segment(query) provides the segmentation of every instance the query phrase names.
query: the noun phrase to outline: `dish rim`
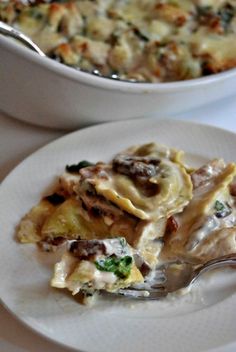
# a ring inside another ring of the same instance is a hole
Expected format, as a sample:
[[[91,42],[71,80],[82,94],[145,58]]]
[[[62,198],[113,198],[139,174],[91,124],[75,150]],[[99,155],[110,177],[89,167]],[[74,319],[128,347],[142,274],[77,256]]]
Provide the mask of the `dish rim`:
[[[43,57],[19,44],[13,40],[10,40],[0,35],[0,46],[2,46],[9,52],[14,52],[22,58],[42,68],[52,72],[68,80],[80,83],[84,85],[105,90],[119,91],[125,93],[127,92],[135,94],[144,93],[153,93],[164,94],[177,91],[179,92],[194,88],[203,87],[229,79],[236,78],[236,68],[234,68],[218,73],[203,77],[196,78],[189,80],[171,82],[153,83],[138,83],[123,81],[117,81],[114,79],[96,76],[88,73],[77,70],[75,68],[67,66],[52,59]]]

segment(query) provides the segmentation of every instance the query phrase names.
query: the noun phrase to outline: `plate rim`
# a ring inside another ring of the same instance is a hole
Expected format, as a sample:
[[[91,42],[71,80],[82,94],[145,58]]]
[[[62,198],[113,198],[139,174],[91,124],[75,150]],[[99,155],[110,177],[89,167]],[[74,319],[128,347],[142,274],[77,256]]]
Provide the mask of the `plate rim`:
[[[39,148],[25,158],[14,167],[3,180],[0,186],[0,198],[2,189],[11,177],[14,177],[15,172],[17,172],[19,168],[24,167],[27,162],[34,159],[35,155],[42,152],[50,146],[56,145],[56,144],[71,138],[71,136],[82,134],[86,131],[95,131],[101,129],[105,126],[123,125],[125,124],[130,125],[134,124],[138,122],[143,123],[151,123],[158,124],[159,122],[168,124],[171,123],[181,125],[191,126],[195,126],[208,129],[210,133],[210,131],[216,130],[220,132],[231,136],[236,139],[236,132],[230,131],[226,129],[220,127],[212,126],[208,124],[200,123],[191,121],[167,119],[149,119],[148,121],[144,118],[138,118],[138,119],[122,121],[108,122],[103,123],[98,125],[90,126],[68,133],[50,142]],[[55,344],[74,351],[87,352],[84,350],[82,350],[52,338],[43,331],[36,328],[36,326],[31,326],[29,322],[26,320],[24,314],[23,316],[18,314],[6,303],[2,297],[0,297],[0,300],[3,306],[16,318],[18,322],[22,323],[24,326],[43,338]],[[231,341],[225,345],[218,346],[214,349],[209,349],[203,351],[207,352],[207,351],[211,352],[219,350],[223,347],[231,346]],[[2,291],[0,286],[0,295]],[[234,342],[236,344],[236,337]]]
[[[0,184],[0,195],[1,193],[1,189],[4,185],[8,178],[20,167],[30,159],[34,157],[38,153],[42,151],[50,146],[64,140],[71,138],[71,136],[82,133],[85,131],[88,131],[103,128],[101,127],[109,125],[114,126],[112,125],[132,124],[138,122],[148,122],[152,121],[154,123],[169,123],[190,125],[197,126],[211,130],[217,130],[220,132],[229,134],[233,137],[236,137],[236,132],[228,130],[219,126],[214,126],[207,123],[206,124],[201,122],[199,123],[195,121],[185,120],[180,119],[182,118],[174,119],[168,117],[166,118],[161,118],[155,119],[155,117],[151,117],[147,120],[148,119],[142,117],[137,119],[127,120],[115,121],[103,122],[95,125],[84,127],[80,129],[76,129],[76,130],[65,134],[65,135],[60,136],[38,148],[20,161],[3,179]]]

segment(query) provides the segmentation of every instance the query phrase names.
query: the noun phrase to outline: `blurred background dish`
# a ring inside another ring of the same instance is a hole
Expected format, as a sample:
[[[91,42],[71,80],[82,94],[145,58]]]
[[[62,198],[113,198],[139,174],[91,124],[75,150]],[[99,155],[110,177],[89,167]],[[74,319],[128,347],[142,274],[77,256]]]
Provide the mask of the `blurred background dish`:
[[[0,69],[1,75],[0,110],[19,119],[30,123],[48,127],[70,129],[104,121],[113,121],[155,114],[156,117],[161,117],[182,112],[211,103],[229,96],[235,95],[236,89],[236,69],[234,69],[210,76],[192,80],[169,83],[134,83],[112,80],[98,77],[78,71],[47,58],[43,58],[6,38],[0,37]]]
[[[0,19],[15,26],[33,39],[46,54],[55,60],[41,58],[10,40],[1,36],[0,41],[0,64],[2,88],[0,94],[0,109],[17,118],[36,124],[50,127],[71,129],[85,125],[106,121],[126,119],[154,114],[158,117],[171,116],[235,94],[236,82],[236,30],[236,6],[233,0],[216,2],[203,0],[191,1],[162,1],[128,0],[116,3],[112,1],[48,1],[44,0],[30,1],[30,7],[27,1],[8,0],[0,3]]]
[[[7,24],[22,32],[33,40],[43,51],[47,56],[59,62],[80,70],[102,76],[134,82],[147,82],[151,83],[170,82],[186,80],[202,77],[221,72],[236,67],[236,5],[235,0],[223,0],[219,1],[209,0],[165,0],[108,0],[5,0],[0,5],[0,19]]]

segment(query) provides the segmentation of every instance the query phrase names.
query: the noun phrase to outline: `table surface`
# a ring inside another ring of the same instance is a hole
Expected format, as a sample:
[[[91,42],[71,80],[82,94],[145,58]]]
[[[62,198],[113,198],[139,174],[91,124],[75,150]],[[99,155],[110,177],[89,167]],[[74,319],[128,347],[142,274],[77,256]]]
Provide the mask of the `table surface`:
[[[0,181],[2,181],[13,168],[22,160],[40,147],[57,138],[69,132],[43,128],[27,124],[16,120],[0,112]],[[12,315],[8,312],[4,306],[0,304],[0,352],[68,352],[70,349],[65,348],[47,340],[26,327]],[[216,126],[227,129],[236,133],[236,103],[235,99],[229,98],[228,99],[195,110],[171,117],[174,119],[188,120]],[[236,352],[236,344],[219,349],[213,351],[215,352]]]

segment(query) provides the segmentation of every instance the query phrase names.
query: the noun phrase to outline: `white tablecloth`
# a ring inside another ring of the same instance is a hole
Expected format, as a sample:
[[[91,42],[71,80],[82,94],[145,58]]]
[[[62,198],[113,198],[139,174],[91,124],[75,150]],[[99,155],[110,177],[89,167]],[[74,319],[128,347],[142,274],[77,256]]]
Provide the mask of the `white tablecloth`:
[[[47,129],[29,125],[18,121],[6,116],[0,112],[0,181],[22,160],[38,148],[68,132]],[[26,327],[13,316],[0,304],[0,352],[65,352],[70,350],[55,344],[36,334]],[[231,98],[224,101],[219,102],[212,105],[173,117],[175,119],[189,120],[214,125],[220,127],[236,132],[236,100]],[[236,345],[218,349],[217,352],[236,352]]]

